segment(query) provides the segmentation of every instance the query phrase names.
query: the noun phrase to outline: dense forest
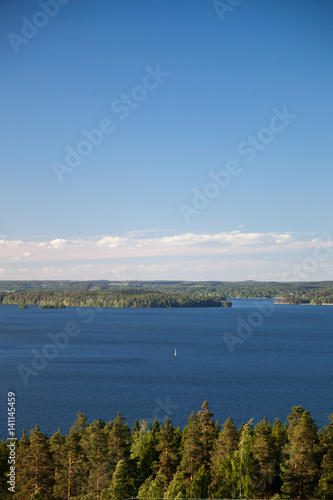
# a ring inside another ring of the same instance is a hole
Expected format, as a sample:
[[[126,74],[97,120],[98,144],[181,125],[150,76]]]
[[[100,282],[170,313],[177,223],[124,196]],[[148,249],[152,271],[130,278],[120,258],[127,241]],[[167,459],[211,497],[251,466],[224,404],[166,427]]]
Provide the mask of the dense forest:
[[[293,304],[299,304],[306,303],[316,305],[333,303],[333,281],[317,282],[258,282],[254,281],[234,282],[193,282],[171,281],[155,281],[151,282],[139,281],[124,282],[100,280],[101,281],[0,281],[0,304],[38,304],[44,307],[50,306],[57,307],[65,306],[116,307],[217,307],[227,298],[274,298],[279,302]]]
[[[16,493],[11,493],[7,491],[8,453],[7,441],[2,441],[0,445],[0,481],[1,499],[28,500],[114,500],[133,497],[141,499],[222,498],[298,498],[302,499],[313,498],[328,499],[333,497],[333,413],[329,418],[331,423],[319,431],[309,412],[298,406],[294,407],[284,426],[276,419],[273,425],[265,419],[254,425],[253,419],[237,428],[230,417],[220,426],[215,420],[206,401],[199,412],[192,413],[184,430],[174,427],[168,417],[162,424],[155,420],[153,424],[143,421],[136,421],[132,430],[119,413],[113,421],[106,423],[100,420],[87,424],[85,415],[79,413],[68,434],[64,435],[58,430],[50,439],[36,426],[29,436],[24,432],[16,448]]]
[[[20,304],[20,308],[25,308],[29,305],[37,305],[41,308],[87,307],[129,307],[146,308],[167,307],[171,308],[180,307],[215,307],[228,306],[232,305],[226,301],[222,301],[223,297],[193,296],[182,293],[177,293],[173,294],[169,293],[140,291],[130,288],[119,291],[58,291],[34,291],[12,292],[0,292],[0,304]]]

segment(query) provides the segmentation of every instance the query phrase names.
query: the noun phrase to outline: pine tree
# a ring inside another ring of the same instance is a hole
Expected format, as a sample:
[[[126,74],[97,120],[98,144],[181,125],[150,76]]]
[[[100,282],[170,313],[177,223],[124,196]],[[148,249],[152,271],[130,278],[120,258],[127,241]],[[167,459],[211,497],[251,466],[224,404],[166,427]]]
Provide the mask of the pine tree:
[[[240,476],[238,463],[233,459],[233,455],[229,453],[224,459],[219,461],[218,466],[215,473],[214,480],[209,487],[210,497],[219,499],[224,498],[238,498],[239,490],[239,482]]]
[[[200,468],[203,462],[204,456],[204,451],[201,433],[200,423],[198,417],[192,412],[188,424],[185,428],[183,434],[181,469],[184,473],[185,480],[187,491],[187,495],[191,498],[193,498],[193,493],[192,488],[194,475]]]
[[[231,495],[230,491],[231,463],[231,458],[237,448],[238,442],[238,437],[235,425],[231,417],[229,417],[223,425],[223,428],[214,444],[211,459],[211,473],[212,481],[209,490],[210,494],[219,498],[226,497]],[[223,487],[224,482],[228,483]]]
[[[81,445],[85,452],[85,455],[87,459],[89,472],[87,479],[87,490],[94,499],[100,500],[101,491],[109,486],[111,481],[108,454],[108,450],[107,435],[105,431],[105,425],[103,421],[99,420],[89,425],[85,430],[84,436],[82,438]]]
[[[186,496],[186,489],[184,473],[182,471],[178,470],[174,475],[172,481],[171,481],[167,491],[165,493],[163,498],[168,499],[172,500],[176,498],[185,498]]]
[[[116,500],[125,498],[129,498],[134,496],[136,492],[135,481],[133,477],[133,471],[127,460],[123,459],[118,462],[118,463],[112,477],[111,485],[110,486],[105,493],[101,495],[101,500],[105,499]]]
[[[87,471],[87,459],[80,443],[81,443],[80,431],[77,426],[72,425],[69,434],[66,438],[62,459],[62,469],[59,470],[55,487],[57,492],[65,492],[65,498],[69,500],[83,492],[86,481]]]
[[[278,473],[276,466],[276,453],[275,440],[272,434],[272,428],[270,423],[265,418],[255,426],[253,446],[253,456],[258,460],[260,469],[259,478],[259,483],[256,489],[256,495],[260,498],[267,498],[267,494],[270,497],[273,493],[273,487],[274,481]]]
[[[60,429],[55,433],[54,433],[50,439],[50,450],[52,454],[53,458],[54,470],[54,481],[55,479],[54,488],[54,495],[57,500],[66,500],[67,496],[62,484],[59,489],[59,482],[62,483],[63,472],[63,458],[65,446],[65,437],[61,434]]]
[[[321,463],[321,475],[318,486],[317,493],[320,498],[327,499],[333,499],[333,413],[329,416],[330,422],[329,426],[325,426],[323,431],[320,437],[321,444],[323,451],[323,455]]]
[[[210,477],[210,473],[206,466],[202,465],[194,475],[192,483],[187,491],[191,496],[191,498],[207,498],[208,494],[208,490],[211,478]]]
[[[130,460],[131,432],[129,427],[127,423],[126,425],[125,418],[118,412],[116,417],[113,421],[106,424],[105,429],[107,441],[109,456],[110,473],[113,474],[116,468],[118,462],[123,459]]]
[[[213,420],[213,413],[209,411],[209,406],[206,400],[202,405],[202,410],[197,413],[197,417],[200,425],[201,431],[201,440],[203,448],[203,463],[206,467],[210,462],[211,454],[213,446],[216,436],[216,431],[215,424]]]
[[[138,494],[138,499],[140,500],[155,499],[159,499],[163,498],[164,488],[164,479],[162,471],[159,471],[155,478],[152,476],[146,480],[140,488]]]
[[[239,498],[255,498],[255,493],[259,483],[259,463],[253,454],[253,442],[254,438],[253,436],[252,419],[246,424],[242,426],[240,433],[240,437],[237,451],[233,455],[231,460],[232,470],[231,483],[233,488],[236,486],[239,491]]]
[[[162,425],[158,422],[157,418],[155,418],[152,425],[152,431],[154,436],[156,436],[157,432],[160,430],[161,426]]]
[[[54,470],[53,458],[50,450],[50,446],[47,435],[41,433],[37,425],[34,430],[30,434],[30,453],[34,463],[34,481],[35,493],[39,493],[49,500],[49,499],[53,498]]]
[[[155,465],[155,470],[158,470],[162,476],[164,481],[164,492],[166,491],[176,470],[179,460],[175,430],[170,419],[166,418],[165,422],[156,435],[157,442],[156,449],[159,453],[158,459]]]
[[[141,420],[134,429],[132,435],[132,441],[130,451],[131,452],[130,457],[136,464],[137,471],[136,476],[136,483],[138,487],[143,484],[146,479],[153,474],[153,463],[158,460],[158,456],[159,454],[155,447],[156,443],[156,438],[153,433],[149,428],[148,422]]]
[[[24,500],[29,499],[34,494],[39,496],[44,500],[53,500],[54,467],[49,443],[46,435],[41,433],[37,425],[34,430],[31,431],[29,440],[24,431],[18,447],[17,456],[17,491],[13,497],[16,500]]]
[[[25,430],[23,430],[22,437],[18,443],[16,455],[16,492],[13,496],[13,500],[24,500],[32,495],[34,490],[32,484],[32,478],[30,472],[30,442]]]
[[[273,485],[273,491],[280,493],[282,484],[281,475],[281,467],[283,459],[283,449],[287,441],[286,429],[282,427],[281,423],[279,419],[275,419],[274,424],[272,428],[272,436],[274,440],[275,444],[275,460],[276,476]]]
[[[272,437],[274,438],[275,442],[275,447],[278,455],[277,459],[283,447],[286,443],[287,438],[286,431],[282,426],[280,421],[279,419],[275,419],[274,424],[272,428]]]
[[[319,453],[318,455],[319,448],[318,444],[317,428],[309,412],[298,406],[293,408],[291,413],[288,418],[289,424],[287,431],[288,441],[284,448],[285,458],[282,468],[282,478],[283,484],[281,489],[283,493],[294,498],[308,498],[314,495],[319,475]]]
[[[69,435],[65,439],[65,443],[61,445],[62,438],[59,431],[52,436],[50,441],[51,445],[51,449],[55,457],[55,479],[54,490],[57,500],[68,500],[75,497],[85,491],[85,487],[87,474],[87,462],[86,457],[81,445],[82,438],[85,434],[85,430],[87,426],[87,419],[83,413],[78,412],[77,417],[70,429]]]
[[[77,413],[77,417],[73,424],[72,429],[75,430],[80,438],[84,435],[85,428],[87,427],[87,419],[83,413],[79,412]]]
[[[147,422],[143,420],[140,420],[140,423],[136,418],[134,425],[132,429],[132,436],[133,436],[137,433],[139,433],[142,427],[141,421],[142,422]],[[148,426],[148,421],[147,424]]]

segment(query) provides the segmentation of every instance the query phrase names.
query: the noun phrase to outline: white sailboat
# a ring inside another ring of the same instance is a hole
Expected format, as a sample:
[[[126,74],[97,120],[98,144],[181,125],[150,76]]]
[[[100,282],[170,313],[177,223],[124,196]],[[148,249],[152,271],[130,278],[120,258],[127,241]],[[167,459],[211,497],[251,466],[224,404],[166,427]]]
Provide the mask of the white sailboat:
[[[175,348],[174,356],[177,356],[177,353]]]

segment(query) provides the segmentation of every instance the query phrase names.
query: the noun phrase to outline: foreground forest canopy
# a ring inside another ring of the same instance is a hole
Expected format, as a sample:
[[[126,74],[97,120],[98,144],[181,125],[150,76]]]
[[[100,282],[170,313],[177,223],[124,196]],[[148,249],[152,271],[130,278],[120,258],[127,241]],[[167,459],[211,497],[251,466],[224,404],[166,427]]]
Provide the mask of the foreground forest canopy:
[[[187,425],[183,431],[174,427],[168,417],[162,425],[156,420],[151,424],[142,420],[131,429],[120,414],[112,421],[106,423],[100,420],[87,424],[85,416],[80,412],[68,435],[62,435],[59,429],[50,439],[36,426],[29,436],[24,432],[16,451],[16,494],[7,492],[6,480],[8,449],[6,440],[0,443],[0,481],[1,499],[28,500],[100,500],[129,498],[136,496],[140,499],[213,498],[315,498],[326,499],[333,498],[333,413],[329,418],[331,423],[319,431],[309,412],[298,406],[294,407],[284,426],[276,419],[273,425],[265,419],[255,425],[252,420],[237,429],[231,417],[220,426],[209,409],[208,403],[204,402],[200,411],[191,414]]]
[[[171,281],[133,281],[125,282],[101,280],[99,281],[0,281],[0,304],[37,304],[43,307],[83,306],[98,307],[217,307],[228,298],[275,298],[278,302],[294,304],[309,303],[317,305],[333,303],[333,281],[317,282],[258,282],[254,281],[234,282],[193,282]]]

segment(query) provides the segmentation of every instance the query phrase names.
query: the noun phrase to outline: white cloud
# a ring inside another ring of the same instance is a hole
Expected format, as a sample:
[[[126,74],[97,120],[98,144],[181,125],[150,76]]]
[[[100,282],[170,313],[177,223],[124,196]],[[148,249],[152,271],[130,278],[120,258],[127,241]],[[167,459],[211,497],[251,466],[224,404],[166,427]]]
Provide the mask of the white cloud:
[[[168,237],[164,237],[159,240],[162,245],[182,246],[186,246],[204,244],[216,244],[220,245],[224,244],[237,245],[253,245],[261,243],[283,243],[291,240],[291,233],[278,234],[280,233],[242,233],[238,230],[235,231],[207,234],[199,234],[189,233]]]
[[[1,239],[0,242],[0,246],[18,246],[23,245],[24,242],[20,240],[9,240]]]
[[[66,244],[68,244],[68,242],[67,240],[58,238],[59,239],[55,239],[51,241],[50,240],[50,244],[49,248],[61,249],[65,248]]]
[[[290,233],[279,234],[273,233],[269,233],[275,241],[277,244],[289,242],[292,238],[292,234]]]
[[[129,242],[128,238],[124,238],[116,236],[115,237],[111,236],[107,236],[102,238],[95,243],[99,246],[107,245],[110,248],[121,247],[119,246],[124,246]]]
[[[109,236],[97,235],[79,239],[68,239],[58,238],[42,242],[32,241],[27,242],[0,240],[1,259],[1,279],[17,279],[16,273],[21,273],[20,279],[44,279],[48,276],[52,279],[93,279],[101,278],[124,281],[135,279],[219,279],[248,279],[255,275],[261,279],[266,275],[279,281],[282,261],[301,262],[305,255],[311,256],[318,246],[324,254],[324,247],[332,247],[333,243],[328,239],[321,240],[320,235],[312,235],[289,232],[251,232],[238,228],[237,230],[212,233],[207,232],[197,233],[192,232],[143,234],[140,232]],[[325,271],[327,280],[332,274],[332,268],[318,266],[317,275],[321,278]],[[257,262],[261,258],[270,259],[273,267],[260,269]],[[3,267],[13,265],[13,269]],[[62,261],[61,267],[55,267]],[[327,251],[328,258],[332,251]],[[13,270],[21,265],[20,270]],[[26,265],[28,270],[21,269]]]

